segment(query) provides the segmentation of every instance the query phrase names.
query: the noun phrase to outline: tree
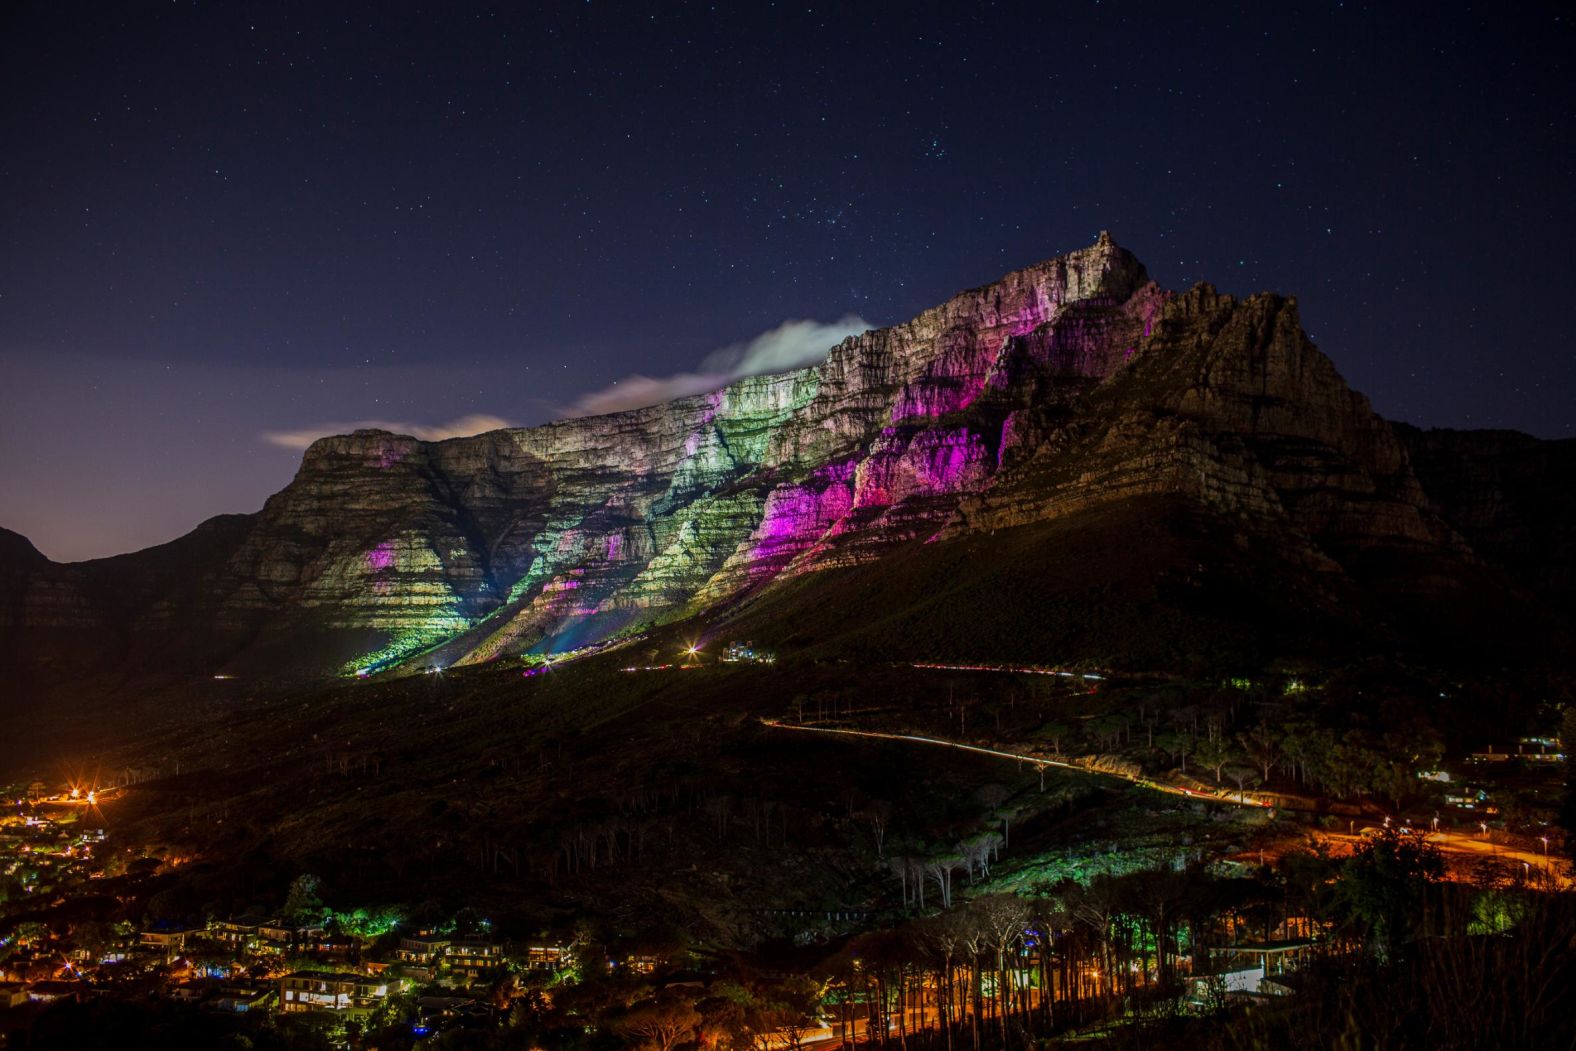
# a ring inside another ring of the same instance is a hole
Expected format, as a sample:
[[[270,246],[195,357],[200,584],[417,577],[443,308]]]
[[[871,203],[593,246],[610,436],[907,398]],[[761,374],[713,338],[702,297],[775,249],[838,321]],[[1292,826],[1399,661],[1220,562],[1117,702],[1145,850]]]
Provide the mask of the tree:
[[[1560,822],[1566,832],[1565,843],[1567,852],[1576,860],[1576,762],[1567,761],[1566,790],[1560,813]],[[1561,719],[1561,745],[1567,752],[1576,747],[1576,703],[1564,709]]]
[[[1185,774],[1187,770],[1187,759],[1194,746],[1191,737],[1185,733],[1165,733],[1156,738],[1155,743],[1166,755],[1179,763],[1181,772]]]
[[[989,811],[991,816],[1000,818],[1003,823],[1003,838],[1004,843],[1010,838],[1010,814],[1003,811],[1002,806],[1012,795],[1011,789],[996,783],[990,783],[980,787],[976,792],[976,797]]]
[[[1238,741],[1249,760],[1260,768],[1262,782],[1269,782],[1273,765],[1280,759],[1282,753],[1279,736],[1266,724],[1262,723],[1249,732],[1238,736]]]
[[[986,946],[994,956],[994,986],[1002,1047],[1007,1047],[1007,1015],[1012,1008],[1011,991],[1017,988],[1017,982],[1008,979],[1009,950],[1015,947],[1022,936],[1028,921],[1028,908],[1023,900],[1012,894],[991,894],[979,898],[972,902],[969,909],[973,920],[983,933]]]
[[[1235,759],[1235,752],[1226,741],[1218,737],[1207,737],[1196,744],[1194,751],[1195,760],[1202,766],[1213,771],[1213,777],[1216,782],[1222,782],[1223,778],[1222,770]]]
[[[1333,745],[1328,756],[1326,780],[1328,786],[1339,798],[1367,792],[1373,787],[1375,771],[1382,761],[1382,757],[1365,743],[1363,736],[1356,731],[1349,731],[1341,740]]]
[[[1051,746],[1053,753],[1057,756],[1061,755],[1063,739],[1071,734],[1071,727],[1064,723],[1052,720],[1043,724],[1035,734],[1038,739],[1047,743]]]
[[[665,990],[657,996],[636,1004],[625,1011],[616,1023],[616,1029],[640,1047],[652,1051],[671,1051],[679,1045],[689,1040],[702,1020],[701,1015],[687,997],[677,990]]]
[[[310,874],[300,874],[292,883],[281,916],[289,922],[300,924],[322,922],[326,909],[319,896],[321,882],[319,878]]]
[[[1393,803],[1397,811],[1401,810],[1405,798],[1417,782],[1409,764],[1393,760],[1384,760],[1377,763],[1372,769],[1369,780],[1372,790],[1383,795]]]
[[[1225,771],[1226,775],[1231,778],[1236,785],[1239,793],[1239,800],[1245,801],[1245,789],[1249,786],[1256,786],[1260,783],[1256,771],[1251,767],[1236,765],[1228,767]]]
[[[869,823],[877,853],[878,860],[884,859],[884,846],[887,829],[892,813],[892,805],[884,800],[873,800],[863,810],[863,815]]]
[[[1427,884],[1443,878],[1445,867],[1440,852],[1417,835],[1404,834],[1389,828],[1363,844],[1343,865],[1335,890],[1336,904],[1349,921],[1365,932],[1382,959],[1389,959],[1411,938]]]

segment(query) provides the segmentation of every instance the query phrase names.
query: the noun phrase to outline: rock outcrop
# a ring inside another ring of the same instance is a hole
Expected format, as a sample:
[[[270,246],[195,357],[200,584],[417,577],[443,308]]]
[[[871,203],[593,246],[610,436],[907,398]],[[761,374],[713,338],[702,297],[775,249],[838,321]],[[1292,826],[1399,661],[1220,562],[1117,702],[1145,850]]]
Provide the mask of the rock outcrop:
[[[142,641],[200,636],[208,662],[268,656],[314,670],[373,671],[409,663],[477,662],[524,650],[563,650],[726,603],[796,575],[876,560],[894,547],[1011,527],[1138,495],[1167,493],[1285,539],[1285,558],[1334,576],[1373,577],[1397,549],[1468,563],[1475,555],[1417,481],[1405,446],[1302,333],[1294,300],[1266,294],[1239,300],[1202,285],[1179,295],[1158,289],[1135,258],[1103,235],[1097,243],[956,296],[907,323],[845,339],[818,365],[639,410],[432,443],[370,430],[321,440],[308,449],[297,477],[255,516],[234,516],[163,549],[73,566],[51,566],[12,552],[0,568],[5,624],[17,633],[90,630]]]

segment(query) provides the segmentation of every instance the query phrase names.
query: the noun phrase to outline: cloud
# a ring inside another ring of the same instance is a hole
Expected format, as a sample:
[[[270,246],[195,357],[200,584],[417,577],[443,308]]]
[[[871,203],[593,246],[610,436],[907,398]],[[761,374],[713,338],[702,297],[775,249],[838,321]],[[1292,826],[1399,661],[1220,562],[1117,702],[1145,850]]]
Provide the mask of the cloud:
[[[565,411],[566,416],[598,415],[657,404],[675,398],[712,391],[744,377],[786,371],[819,362],[845,337],[871,329],[869,322],[851,314],[831,324],[807,320],[788,320],[750,340],[717,349],[705,357],[696,371],[653,378],[635,373],[599,390],[584,395]]]
[[[262,438],[268,443],[291,449],[304,449],[319,438],[365,429],[383,430],[411,436],[424,441],[438,441],[450,438],[464,437],[513,426],[510,422],[499,417],[482,414],[471,414],[436,426],[376,420],[366,420],[342,423],[331,422],[295,430],[263,432]]]

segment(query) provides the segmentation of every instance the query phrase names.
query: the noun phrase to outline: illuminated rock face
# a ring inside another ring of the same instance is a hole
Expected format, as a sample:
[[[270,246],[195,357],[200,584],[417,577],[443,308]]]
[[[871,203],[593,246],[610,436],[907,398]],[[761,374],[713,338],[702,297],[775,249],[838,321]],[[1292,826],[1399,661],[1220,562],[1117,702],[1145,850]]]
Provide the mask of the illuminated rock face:
[[[1016,525],[1140,493],[1180,493],[1214,510],[1273,524],[1302,562],[1338,573],[1351,553],[1386,544],[1464,550],[1453,532],[1430,510],[1393,433],[1302,334],[1293,301],[1263,294],[1240,302],[1202,285],[1180,296],[1157,289],[1135,258],[1103,236],[1096,244],[966,292],[904,324],[848,338],[819,365],[644,409],[434,443],[374,431],[323,439],[308,449],[299,472],[209,568],[193,607],[221,633],[278,633],[291,624],[374,639],[338,670],[382,668],[404,661],[472,662],[523,650],[573,648],[649,622],[687,615],[792,575],[873,560],[894,547]],[[50,614],[67,620],[91,615],[70,578],[46,574],[35,586]],[[138,626],[153,631],[172,608],[167,601],[138,613]]]
[[[1135,258],[1103,237],[1097,244],[967,292],[903,325],[846,339],[820,365],[780,375],[745,379],[717,392],[640,410],[435,443],[368,431],[319,441],[308,451],[296,481],[271,500],[228,566],[234,585],[219,614],[238,629],[270,608],[308,613],[330,628],[376,628],[388,645],[360,659],[360,666],[383,666],[452,639],[441,660],[474,661],[533,647],[571,647],[644,622],[689,612],[790,574],[874,558],[893,544],[931,537],[947,523],[963,498],[989,486],[998,468],[998,446],[1005,414],[1033,402],[1040,385],[1097,383],[1122,355],[1115,342],[1133,344],[1164,303]]]

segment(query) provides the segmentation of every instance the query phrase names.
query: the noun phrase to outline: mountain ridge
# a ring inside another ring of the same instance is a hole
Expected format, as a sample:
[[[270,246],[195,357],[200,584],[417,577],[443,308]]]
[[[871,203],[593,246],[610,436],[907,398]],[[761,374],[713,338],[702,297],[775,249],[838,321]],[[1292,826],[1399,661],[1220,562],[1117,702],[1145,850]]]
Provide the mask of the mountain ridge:
[[[1412,468],[1410,449],[1303,333],[1295,299],[1267,293],[1237,299],[1202,283],[1183,293],[1160,290],[1137,259],[1103,234],[1096,243],[958,294],[907,322],[845,338],[819,364],[648,407],[434,442],[372,430],[320,439],[307,449],[296,477],[252,516],[224,516],[161,548],[93,563],[0,566],[7,634],[59,644],[70,635],[217,668],[368,672],[417,663],[477,663],[515,652],[563,650],[710,611],[796,576],[871,563],[906,545],[953,541],[1142,497],[1178,497],[1257,537],[1273,537],[1282,563],[1331,582],[1397,593],[1447,595],[1484,565],[1442,501],[1431,500]]]

